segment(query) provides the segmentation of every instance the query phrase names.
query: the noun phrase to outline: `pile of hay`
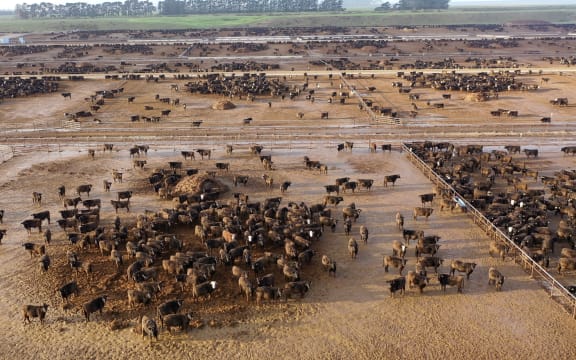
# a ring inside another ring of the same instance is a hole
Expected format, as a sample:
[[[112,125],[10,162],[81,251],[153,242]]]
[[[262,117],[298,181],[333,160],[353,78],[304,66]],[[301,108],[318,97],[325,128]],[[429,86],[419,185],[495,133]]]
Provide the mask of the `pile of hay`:
[[[175,188],[171,191],[173,195],[191,194],[212,193],[216,192],[221,193],[228,191],[228,187],[217,180],[213,178],[206,174],[197,174],[191,176],[185,177],[173,187]]]
[[[221,100],[213,104],[212,105],[212,109],[217,110],[223,110],[234,109],[236,106],[231,102],[227,100]]]
[[[489,96],[487,93],[470,93],[465,96],[465,101],[475,102],[479,102],[488,101],[490,97]]]

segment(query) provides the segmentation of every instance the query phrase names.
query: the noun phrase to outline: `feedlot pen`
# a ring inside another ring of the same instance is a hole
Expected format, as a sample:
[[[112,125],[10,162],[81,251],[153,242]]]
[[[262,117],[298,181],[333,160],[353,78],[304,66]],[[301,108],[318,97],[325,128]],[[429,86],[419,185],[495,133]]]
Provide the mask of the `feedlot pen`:
[[[508,245],[510,248],[508,255],[513,257],[514,262],[519,265],[534,279],[540,282],[549,295],[567,310],[576,320],[576,297],[559,281],[546,269],[533,259],[509,237],[500,229],[496,226],[480,211],[476,208],[460,194],[426,163],[413,152],[409,144],[402,144],[402,148],[406,155],[413,165],[417,168],[444,194],[448,194],[451,199],[458,199],[458,202],[465,204],[466,213],[472,218],[473,222],[477,225],[489,236],[492,241],[497,241]]]

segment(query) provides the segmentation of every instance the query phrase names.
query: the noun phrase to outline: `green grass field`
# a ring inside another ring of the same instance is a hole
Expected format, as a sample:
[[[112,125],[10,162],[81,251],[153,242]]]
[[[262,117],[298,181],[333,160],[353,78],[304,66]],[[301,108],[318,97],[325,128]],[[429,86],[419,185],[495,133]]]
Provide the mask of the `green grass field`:
[[[472,7],[453,8],[443,11],[414,11],[379,13],[372,11],[350,11],[335,13],[312,13],[252,14],[195,15],[167,17],[163,16],[128,18],[85,18],[24,20],[11,16],[0,16],[0,32],[13,33],[70,31],[75,30],[136,30],[181,29],[231,28],[240,27],[291,27],[332,26],[336,25],[351,27],[359,26],[432,25],[498,24],[517,22],[547,22],[557,24],[576,24],[576,6],[543,7],[496,7],[484,9]]]

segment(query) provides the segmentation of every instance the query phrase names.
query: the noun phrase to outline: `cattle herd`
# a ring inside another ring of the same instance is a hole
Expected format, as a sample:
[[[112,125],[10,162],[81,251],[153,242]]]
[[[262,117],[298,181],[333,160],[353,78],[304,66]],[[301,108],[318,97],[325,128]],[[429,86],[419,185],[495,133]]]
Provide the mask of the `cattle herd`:
[[[103,205],[101,198],[89,198],[95,191],[90,183],[74,186],[73,197],[68,199],[65,184],[53,189],[62,203],[57,222],[67,243],[64,264],[55,269],[54,257],[62,256],[53,250],[49,210],[35,212],[21,223],[33,240],[32,228],[42,235],[43,243],[31,241],[22,244],[32,258],[37,258],[39,271],[44,274],[56,272],[68,280],[55,290],[60,296],[64,307],[81,306],[86,322],[104,312],[109,301],[125,302],[129,314],[139,314],[142,334],[156,339],[161,328],[188,330],[191,321],[196,324],[200,321],[191,308],[241,296],[249,304],[277,303],[302,298],[311,289],[312,277],[322,272],[337,278],[337,265],[332,254],[322,254],[320,271],[313,270],[317,244],[326,232],[343,231],[350,260],[355,261],[370,245],[367,226],[361,223],[363,211],[353,202],[346,203],[344,198],[355,192],[371,193],[374,179],[336,178],[333,184],[323,186],[326,193],[320,202],[312,204],[294,201],[284,202],[282,196],[267,197],[260,201],[251,201],[250,188],[264,187],[271,196],[270,175],[262,179],[235,172],[218,159],[213,163],[220,171],[185,169],[193,162],[192,151],[181,151],[185,161],[166,161],[164,169],[141,168],[138,175],[149,184],[149,191],[171,201],[172,207],[132,215],[135,221],[122,221],[117,214],[113,224],[99,222]],[[559,274],[576,268],[576,257],[573,253],[573,222],[576,210],[571,210],[569,183],[576,175],[569,171],[559,171],[554,178],[540,178],[546,189],[532,189],[518,184],[530,182],[530,188],[539,180],[525,164],[519,166],[518,161],[525,159],[517,146],[507,146],[505,150],[483,151],[483,146],[423,142],[406,144],[406,149],[419,157],[456,190],[455,196],[437,188],[433,193],[420,194],[413,212],[413,221],[434,221],[434,211],[466,211],[458,197],[481,211],[519,246],[544,266],[556,261]],[[433,280],[444,293],[449,285],[462,294],[477,264],[457,258],[445,263],[442,254],[446,251],[440,236],[404,227],[404,214],[397,212],[394,232],[398,234],[389,253],[383,255],[383,272],[398,271],[398,276],[387,280],[392,295],[414,289],[421,295]],[[104,279],[94,279],[96,266],[100,277],[104,274],[123,280],[81,304],[74,304],[76,298]],[[116,214],[123,208],[129,214],[131,201],[139,201],[133,190],[120,190],[113,193],[110,202]],[[492,241],[487,248],[489,254],[502,261],[512,254],[509,244]],[[43,322],[49,305],[25,305],[24,321],[37,317]],[[271,155],[262,155],[263,145],[252,145],[245,153],[256,162],[271,161]],[[494,266],[488,272],[489,284],[503,290],[505,276]],[[388,184],[399,187],[400,174],[384,175],[383,189],[394,191]],[[302,170],[312,172],[322,164],[306,156],[302,163]],[[554,259],[554,242],[566,243],[560,258]],[[186,192],[178,191],[179,186],[188,182],[203,184]],[[283,181],[278,187],[281,196],[288,191],[292,181]],[[556,231],[548,226],[555,215],[561,220]],[[151,306],[157,306],[156,317],[145,316]],[[237,192],[229,193],[221,182],[228,182]],[[564,154],[573,154],[572,147],[563,147]],[[99,195],[106,196],[111,189],[106,187]],[[434,271],[435,278],[428,276],[428,267]],[[129,149],[140,148],[148,150],[149,146],[141,145]],[[34,200],[35,206],[50,206]]]
[[[29,239],[21,244],[42,277],[53,276],[60,284],[49,292],[59,297],[68,317],[81,316],[86,322],[138,318],[136,326],[142,336],[154,340],[177,329],[184,333],[201,326],[211,307],[240,304],[255,309],[279,307],[305,298],[317,281],[337,281],[345,266],[361,263],[364,252],[370,252],[377,233],[364,222],[371,209],[361,207],[356,197],[379,191],[397,192],[405,178],[398,173],[379,173],[379,179],[362,175],[331,178],[329,163],[312,158],[312,153],[303,157],[297,170],[329,180],[317,188],[317,201],[309,202],[291,199],[290,193],[300,180],[279,175],[282,166],[262,144],[228,145],[221,153],[210,147],[178,149],[177,157],[158,166],[148,144],[136,144],[125,150],[122,144],[105,143],[102,149],[89,148],[87,159],[127,157],[129,161],[121,168],[110,169],[101,183],[62,184],[56,188],[39,188],[32,193],[33,212],[19,222]],[[415,224],[434,222],[439,213],[477,209],[517,246],[494,239],[484,247],[497,264],[513,257],[518,247],[544,268],[553,268],[560,277],[576,269],[574,187],[576,171],[563,169],[552,176],[541,176],[536,165],[542,154],[538,147],[511,145],[487,151],[483,145],[460,145],[447,142],[421,141],[401,145],[428,166],[454,191],[439,187],[408,201],[415,204],[409,212],[395,211],[395,223],[386,230],[395,237],[382,259],[382,282],[388,284],[391,298],[408,293],[421,297],[432,291],[466,293],[478,264],[463,258],[448,258],[450,242],[417,226],[405,227],[405,216]],[[258,97],[295,99],[303,93],[311,105],[316,94],[306,75],[304,83],[289,87],[286,77],[270,78],[263,72],[274,66],[250,62],[213,65],[213,71],[241,70],[243,75],[208,74],[193,78],[182,86],[171,86],[171,92],[186,91],[188,95],[210,95],[252,102]],[[428,67],[459,68],[455,62],[447,58],[443,64],[404,63],[392,85],[415,101],[419,98],[410,90],[419,88],[479,94],[483,99],[496,98],[501,92],[537,90],[537,85],[522,82],[514,71],[469,75],[452,72],[425,74],[416,70]],[[58,77],[28,79],[1,78],[2,99],[61,91]],[[156,123],[173,116],[181,99],[157,95],[154,103],[125,118],[132,123],[143,121]],[[92,116],[123,92],[123,88],[98,91],[84,99],[91,109],[64,114],[71,121]],[[367,151],[389,156],[397,145],[369,143],[368,150],[349,140],[333,145],[334,152],[343,157]],[[22,306],[23,322],[50,321],[48,302],[54,308],[53,298],[39,304]],[[485,271],[488,285],[498,291],[506,291],[506,274],[493,265]],[[396,119],[396,110],[363,101],[359,107]],[[234,155],[263,169],[257,174],[237,169]],[[162,203],[162,208],[142,210],[137,202],[150,195]],[[343,105],[351,100],[348,91],[334,92],[329,100]],[[341,69],[358,67],[343,58],[322,64]],[[519,117],[518,110],[499,109],[489,112],[494,117]],[[151,53],[151,46],[125,47],[118,51]],[[143,80],[152,85],[167,78],[148,74]],[[0,210],[0,224],[13,217],[9,208]],[[550,105],[568,107],[568,98],[554,98]],[[564,156],[575,156],[576,146],[564,146],[561,150]],[[323,244],[328,238],[341,240],[332,249]],[[63,102],[72,100],[72,92],[61,92]],[[433,109],[444,109],[444,103],[427,103]],[[317,117],[328,121],[328,111],[319,111]],[[0,228],[0,242],[11,234]],[[203,120],[195,120],[192,127],[205,127]],[[49,201],[51,191],[58,197],[58,203]],[[251,125],[253,117],[243,119],[243,125]],[[297,120],[309,117],[298,111]],[[53,233],[51,220],[60,228]],[[131,95],[127,100],[131,105],[137,98]],[[413,102],[413,116],[420,108]],[[451,94],[441,96],[448,103]],[[138,181],[139,187],[128,188]]]

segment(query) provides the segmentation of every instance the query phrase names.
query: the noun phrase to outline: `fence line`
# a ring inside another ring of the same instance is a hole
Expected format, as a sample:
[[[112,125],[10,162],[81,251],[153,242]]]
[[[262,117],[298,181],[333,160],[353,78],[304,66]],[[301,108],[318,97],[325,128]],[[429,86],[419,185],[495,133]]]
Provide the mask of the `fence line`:
[[[437,174],[428,165],[412,152],[410,148],[402,143],[402,148],[409,160],[433,183],[440,189],[448,194],[453,198],[455,197],[466,206],[467,214],[471,217],[473,222],[487,234],[491,240],[499,241],[509,246],[515,263],[521,265],[524,270],[529,273],[531,278],[536,279],[541,281],[545,289],[549,292],[549,296],[554,298],[559,303],[576,319],[576,297],[572,294],[553,276],[544,268],[534,260],[503,232],[490,221],[479,211],[455,191],[453,187],[446,182]]]

